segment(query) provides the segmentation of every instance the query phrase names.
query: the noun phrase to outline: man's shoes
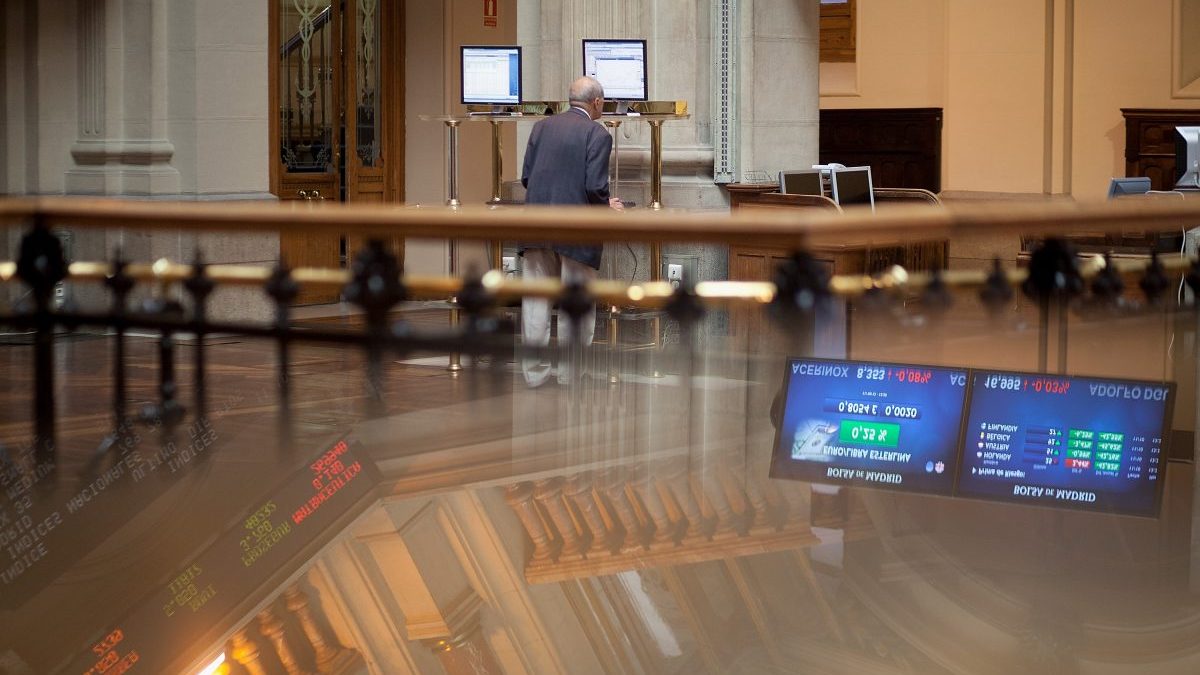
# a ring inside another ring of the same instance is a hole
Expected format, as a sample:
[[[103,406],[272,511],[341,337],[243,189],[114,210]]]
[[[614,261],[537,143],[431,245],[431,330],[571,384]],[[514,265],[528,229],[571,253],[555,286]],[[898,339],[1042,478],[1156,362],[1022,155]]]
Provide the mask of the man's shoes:
[[[540,387],[544,385],[549,381],[553,381],[554,370],[549,364],[540,364],[537,366],[530,368],[524,370],[523,375],[526,385],[531,389]]]

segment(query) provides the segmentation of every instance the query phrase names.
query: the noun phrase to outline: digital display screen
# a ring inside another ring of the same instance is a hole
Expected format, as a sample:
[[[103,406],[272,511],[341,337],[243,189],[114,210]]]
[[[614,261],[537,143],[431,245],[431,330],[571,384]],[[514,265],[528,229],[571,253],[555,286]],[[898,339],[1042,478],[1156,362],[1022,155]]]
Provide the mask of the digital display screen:
[[[1144,516],[1157,515],[1167,460],[1165,444],[1174,387],[1169,383],[1042,375],[980,370],[973,371],[957,494],[961,496]]]
[[[787,366],[783,407],[770,476],[822,483],[876,487],[948,495],[952,492],[956,468],[957,447],[968,378],[967,369],[808,359],[789,359]]]
[[[461,66],[462,104],[515,105],[521,103],[521,48],[516,46],[462,46],[461,51]]]
[[[64,672],[95,674],[178,672],[185,664],[178,661],[194,657],[186,648],[216,637],[206,634],[235,618],[247,600],[266,586],[283,582],[281,576],[305,554],[309,555],[336,534],[348,518],[365,508],[379,481],[373,464],[361,446],[340,441],[310,458],[309,464],[263,498],[249,505],[239,521],[206,549],[191,559],[180,561],[173,574],[156,588],[133,612],[98,634],[96,642],[85,647]]]
[[[648,96],[646,80],[646,42],[642,40],[583,40],[583,55],[584,75],[594,78],[601,83],[606,98],[616,100],[631,100],[638,101],[647,100]]]

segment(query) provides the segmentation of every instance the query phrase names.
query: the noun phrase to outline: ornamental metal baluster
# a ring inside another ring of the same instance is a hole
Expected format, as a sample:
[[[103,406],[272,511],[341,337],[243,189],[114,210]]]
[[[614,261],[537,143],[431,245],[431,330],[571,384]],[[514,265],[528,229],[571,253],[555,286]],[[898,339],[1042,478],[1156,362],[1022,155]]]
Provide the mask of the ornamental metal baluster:
[[[192,274],[182,283],[193,299],[193,318],[192,325],[196,341],[196,348],[194,356],[194,405],[196,409],[195,415],[197,426],[202,429],[207,426],[207,410],[205,352],[204,336],[206,332],[207,320],[207,302],[216,285],[208,276],[201,252],[197,249]]]
[[[290,305],[298,296],[300,291],[299,286],[292,276],[289,268],[282,261],[274,269],[265,287],[267,294],[271,296],[275,303],[275,332],[277,344],[278,374],[278,403],[279,409],[277,418],[280,449],[290,449],[292,445],[291,405],[290,386]]]
[[[344,296],[348,301],[361,307],[366,315],[366,338],[368,397],[368,416],[377,417],[384,414],[382,372],[383,349],[389,338],[387,318],[391,309],[405,298],[405,290],[400,279],[400,267],[396,257],[389,252],[381,240],[373,239],[368,241],[366,248],[354,260],[351,280],[344,289]]]
[[[128,297],[135,284],[135,280],[126,273],[127,265],[119,248],[115,253],[111,269],[104,282],[112,294],[111,317],[111,324],[114,330],[113,355],[113,432],[102,441],[96,452],[95,460],[99,461],[103,457],[116,445],[122,453],[131,451],[134,440],[127,412],[127,386],[125,354],[125,336],[128,322],[127,309]]]
[[[35,329],[34,356],[35,380],[34,414],[35,422],[34,457],[39,469],[47,471],[47,476],[52,478],[57,472],[55,435],[54,364],[54,340],[55,318],[51,305],[55,285],[66,278],[67,266],[61,243],[50,231],[40,217],[34,220],[33,229],[22,238],[17,265],[17,276],[30,287],[34,301],[33,322]]]
[[[775,273],[774,280],[777,290],[772,307],[776,316],[785,322],[787,330],[797,336],[797,356],[809,356],[813,354],[817,313],[828,309],[831,299],[828,270],[807,252],[801,251],[793,254],[790,259],[780,264]]]
[[[498,322],[492,315],[494,299],[484,286],[477,270],[471,269],[464,280],[462,288],[457,297],[457,303],[466,316],[466,322],[460,325],[462,329],[459,338],[462,343],[463,350],[469,348],[472,343],[476,344],[471,362],[473,370],[477,370],[483,352],[477,347],[483,347],[483,343],[489,336],[497,332]],[[480,377],[471,377],[468,385],[473,398],[480,385]],[[497,360],[493,353],[490,360],[494,365]]]
[[[1026,296],[1039,301],[1039,372],[1048,373],[1048,351],[1051,314],[1053,308],[1058,328],[1058,372],[1065,372],[1067,355],[1067,305],[1070,299],[1082,292],[1084,284],[1078,265],[1074,247],[1066,241],[1055,238],[1048,238],[1030,255],[1029,274],[1022,287]]]
[[[143,312],[154,319],[162,321],[158,343],[159,359],[159,404],[144,407],[141,416],[142,421],[155,427],[161,427],[162,432],[160,441],[165,448],[170,447],[174,430],[184,415],[185,409],[177,400],[178,386],[176,381],[174,365],[174,355],[176,326],[183,319],[183,308],[179,302],[163,298],[150,298],[143,303]]]
[[[560,374],[565,365],[569,373],[571,387],[581,382],[583,357],[582,352],[585,341],[584,330],[594,331],[594,326],[583,326],[583,319],[594,306],[594,299],[589,295],[585,284],[578,281],[571,281],[566,284],[559,302],[560,310],[567,316],[571,330],[570,339],[560,346]]]

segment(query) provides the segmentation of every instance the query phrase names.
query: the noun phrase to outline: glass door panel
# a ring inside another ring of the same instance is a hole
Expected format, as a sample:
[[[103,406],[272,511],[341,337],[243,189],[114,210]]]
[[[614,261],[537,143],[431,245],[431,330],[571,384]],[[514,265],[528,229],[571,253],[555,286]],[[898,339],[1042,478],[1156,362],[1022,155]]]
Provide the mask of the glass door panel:
[[[330,0],[281,0],[279,16],[281,44],[278,82],[280,106],[280,158],[287,173],[331,173],[335,171],[336,147],[335,127],[337,118],[334,79],[335,75],[336,39],[334,10]]]

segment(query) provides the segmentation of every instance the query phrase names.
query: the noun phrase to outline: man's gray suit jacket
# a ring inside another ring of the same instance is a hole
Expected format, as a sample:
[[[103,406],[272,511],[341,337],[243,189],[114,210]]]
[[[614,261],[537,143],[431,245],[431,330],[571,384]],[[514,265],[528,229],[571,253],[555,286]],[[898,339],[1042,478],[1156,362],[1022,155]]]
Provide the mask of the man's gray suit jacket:
[[[572,109],[542,120],[533,127],[526,150],[521,182],[527,190],[526,204],[575,205],[607,205],[609,198],[609,157],[612,145],[612,137],[580,108]],[[560,245],[523,242],[518,246],[522,252],[528,248],[551,248],[559,254],[599,269],[602,250],[602,245]]]

